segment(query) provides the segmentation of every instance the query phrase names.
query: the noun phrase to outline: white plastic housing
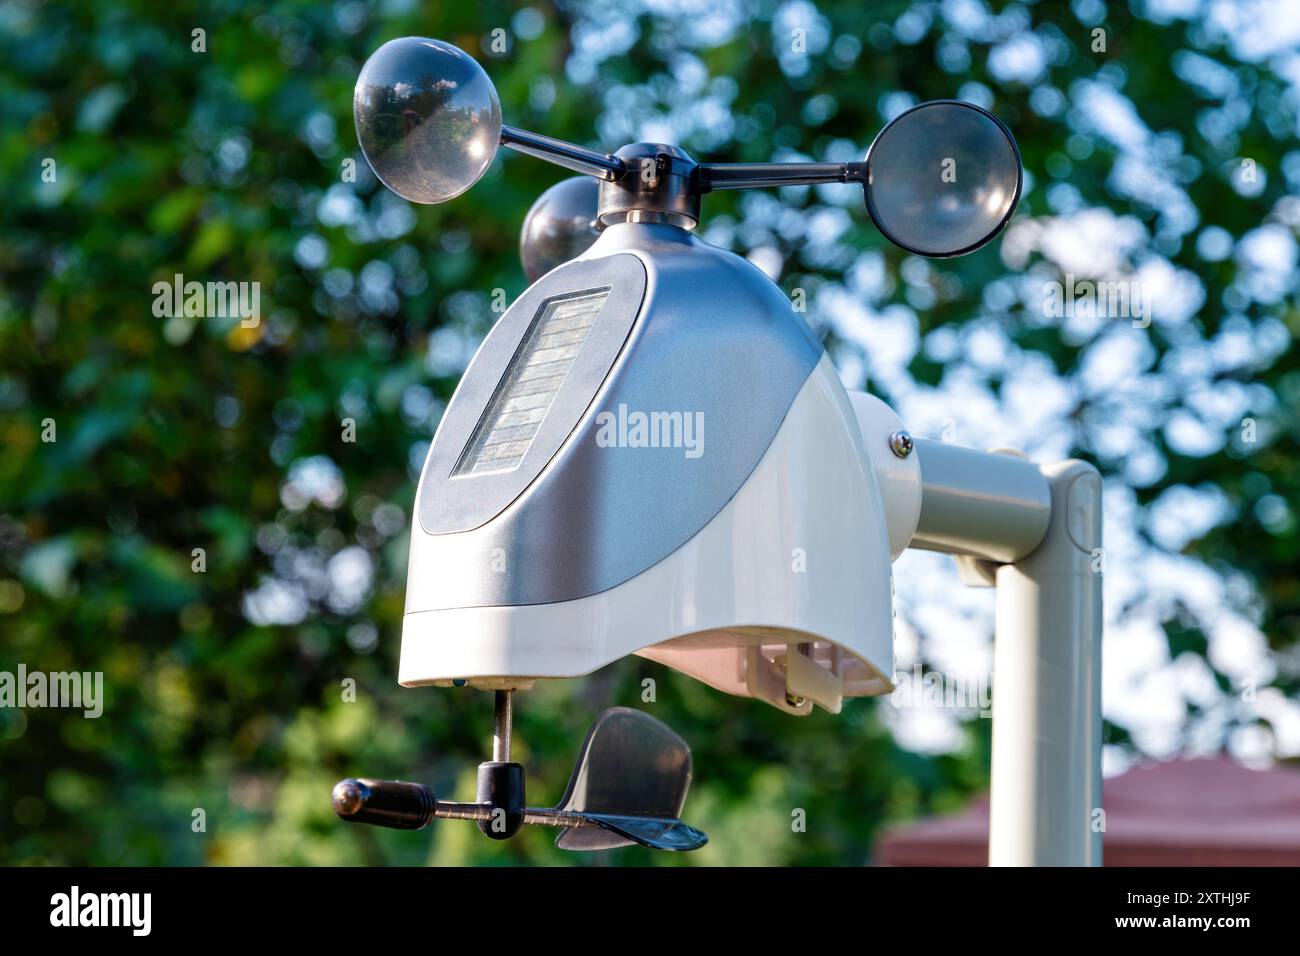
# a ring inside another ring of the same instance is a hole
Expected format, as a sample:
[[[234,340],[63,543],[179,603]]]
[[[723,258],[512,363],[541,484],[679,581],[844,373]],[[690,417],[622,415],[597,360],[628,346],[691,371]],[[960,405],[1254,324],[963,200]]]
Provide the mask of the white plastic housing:
[[[837,712],[842,697],[881,694],[891,690],[893,626],[891,560],[915,528],[921,481],[913,463],[889,461],[888,433],[899,425],[889,408],[865,395],[852,402],[825,355],[799,392],[767,452],[736,495],[703,529],[667,558],[625,583],[590,597],[550,604],[422,610],[411,603],[418,589],[409,586],[399,674],[402,685],[444,684],[460,679],[482,687],[525,686],[533,679],[580,676],[634,652],[663,663],[728,693],[757,697],[792,713],[809,713],[813,702]],[[412,532],[409,581],[442,573],[417,522]],[[893,506],[902,510],[890,520],[875,472],[885,467]],[[872,443],[871,455],[862,441],[864,429]]]

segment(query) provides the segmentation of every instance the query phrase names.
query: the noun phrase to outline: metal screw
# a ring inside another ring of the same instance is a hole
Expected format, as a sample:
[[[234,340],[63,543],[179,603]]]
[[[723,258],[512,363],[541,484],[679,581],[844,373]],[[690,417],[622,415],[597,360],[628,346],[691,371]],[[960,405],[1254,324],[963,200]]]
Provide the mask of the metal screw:
[[[909,456],[913,450],[914,446],[913,440],[908,432],[904,430],[899,430],[891,433],[889,437],[889,444],[892,452],[899,458],[905,458]]]

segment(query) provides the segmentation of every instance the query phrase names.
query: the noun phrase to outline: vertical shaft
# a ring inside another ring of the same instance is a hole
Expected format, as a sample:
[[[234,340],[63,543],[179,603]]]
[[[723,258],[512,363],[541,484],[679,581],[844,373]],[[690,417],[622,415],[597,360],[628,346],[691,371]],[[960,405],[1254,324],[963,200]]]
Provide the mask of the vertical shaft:
[[[495,694],[495,718],[493,742],[493,762],[511,762],[512,698],[512,690],[497,690]]]
[[[1101,866],[1104,815],[1101,811],[1101,669],[1102,613],[1101,536],[1102,510],[1100,477],[1093,467],[1078,460],[1043,467],[1051,492],[1050,524],[1040,545],[1032,553],[997,570],[997,631],[995,641],[990,839],[990,864],[1018,866]]]

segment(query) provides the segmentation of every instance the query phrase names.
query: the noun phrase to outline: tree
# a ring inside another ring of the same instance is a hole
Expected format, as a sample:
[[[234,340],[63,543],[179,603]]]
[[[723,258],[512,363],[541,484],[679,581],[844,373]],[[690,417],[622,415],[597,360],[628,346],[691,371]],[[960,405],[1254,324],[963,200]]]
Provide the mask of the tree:
[[[872,132],[913,101],[957,95],[991,107],[1017,134],[1027,174],[1026,196],[1005,239],[965,259],[931,263],[901,254],[874,232],[850,186],[710,197],[701,233],[767,267],[807,311],[845,374],[897,404],[917,433],[1091,459],[1108,475],[1108,652],[1124,665],[1107,687],[1113,757],[1230,745],[1240,752],[1293,757],[1300,609],[1296,518],[1300,383],[1295,351],[1296,93],[1268,26],[1078,0],[1066,5],[802,2],[661,7],[591,1],[542,8],[281,3],[253,12],[234,4],[10,3],[0,13],[0,171],[9,187],[0,214],[0,668],[103,671],[108,704],[97,721],[66,711],[0,709],[0,860],[56,863],[591,862],[555,851],[541,832],[499,846],[451,824],[422,837],[341,826],[328,811],[330,784],[355,771],[423,780],[464,799],[491,722],[485,694],[401,689],[394,684],[413,482],[439,414],[500,299],[523,290],[516,233],[532,200],[563,173],[529,159],[501,157],[481,185],[447,206],[412,207],[379,186],[358,153],[348,108],[359,64],[387,38],[437,35],[480,57],[499,90],[508,123],[597,146],[664,137],[705,160],[859,159]],[[905,750],[907,716],[879,700],[799,721],[716,692],[634,659],[580,681],[536,689],[517,703],[533,800],[559,796],[583,731],[602,705],[638,703],[642,677],[657,678],[655,711],[694,745],[698,770],[690,817],[715,837],[700,855],[653,862],[862,863],[881,824],[956,804],[987,782],[987,721],[953,721],[959,745],[930,754]],[[953,623],[971,648],[987,636],[987,606],[943,578],[931,603],[929,562],[899,573],[901,610],[924,638],[903,647],[916,660],[951,668]],[[1125,315],[1052,312],[1077,282],[1136,283]],[[209,283],[234,283],[235,307],[209,312]],[[204,286],[193,310],[173,293],[178,277]],[[1131,706],[1153,698],[1168,705],[1166,720]],[[975,617],[927,615],[961,600]],[[612,862],[651,860],[631,849]]]

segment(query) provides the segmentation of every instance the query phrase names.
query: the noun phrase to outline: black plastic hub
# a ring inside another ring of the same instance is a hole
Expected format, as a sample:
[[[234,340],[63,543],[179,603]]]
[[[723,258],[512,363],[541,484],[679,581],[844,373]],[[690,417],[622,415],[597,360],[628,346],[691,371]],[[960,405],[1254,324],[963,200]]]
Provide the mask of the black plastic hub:
[[[488,807],[490,814],[489,819],[477,821],[481,832],[492,839],[503,840],[513,837],[523,825],[526,805],[524,768],[520,763],[491,761],[481,763],[478,768],[477,785],[477,802]]]

